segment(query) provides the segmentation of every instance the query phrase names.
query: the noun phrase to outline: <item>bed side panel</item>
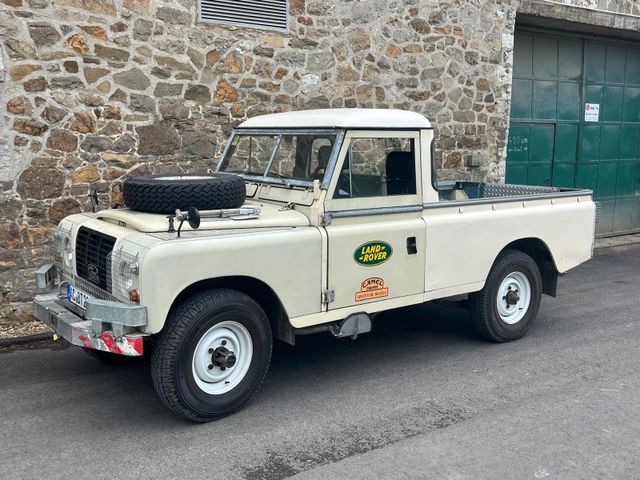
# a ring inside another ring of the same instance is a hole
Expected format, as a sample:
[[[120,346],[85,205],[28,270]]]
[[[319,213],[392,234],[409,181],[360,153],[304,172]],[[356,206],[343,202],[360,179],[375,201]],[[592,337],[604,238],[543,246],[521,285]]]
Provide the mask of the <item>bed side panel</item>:
[[[558,271],[563,273],[591,258],[593,249],[595,206],[589,197],[560,199],[460,206],[447,206],[440,208],[426,209],[424,214],[427,227],[427,246],[426,291],[440,290],[463,285],[474,285],[471,291],[481,288],[494,261],[501,250],[511,242],[526,238],[538,238],[548,246]]]

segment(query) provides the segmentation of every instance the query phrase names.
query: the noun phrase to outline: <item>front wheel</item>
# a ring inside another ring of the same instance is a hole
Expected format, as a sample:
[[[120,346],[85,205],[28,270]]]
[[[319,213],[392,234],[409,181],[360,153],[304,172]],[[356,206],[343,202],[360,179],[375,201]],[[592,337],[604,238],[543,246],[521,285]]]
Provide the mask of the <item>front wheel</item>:
[[[506,342],[515,340],[524,336],[532,325],[537,315],[541,299],[542,285],[541,276],[537,265],[533,259],[525,253],[514,250],[506,250],[499,255],[490,272],[483,289],[469,296],[470,315],[476,331],[480,336],[490,341],[499,342]]]
[[[198,293],[184,301],[172,311],[156,344],[152,359],[152,377],[155,388],[163,403],[174,412],[193,421],[206,422],[233,413],[243,407],[251,398],[261,385],[269,367],[272,349],[272,340],[269,322],[262,308],[248,296],[235,290],[217,289]]]

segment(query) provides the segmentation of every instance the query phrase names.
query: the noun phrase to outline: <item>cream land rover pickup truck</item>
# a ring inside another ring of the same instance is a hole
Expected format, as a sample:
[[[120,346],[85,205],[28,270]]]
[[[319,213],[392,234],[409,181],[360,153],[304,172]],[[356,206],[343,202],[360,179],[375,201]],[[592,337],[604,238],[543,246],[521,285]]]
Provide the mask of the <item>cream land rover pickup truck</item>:
[[[268,371],[274,338],[293,344],[297,335],[326,331],[337,337],[355,337],[371,330],[372,319],[381,311],[467,294],[470,319],[480,337],[500,343],[521,338],[534,323],[542,294],[555,295],[558,276],[592,257],[596,210],[591,191],[469,182],[438,182],[432,156],[434,132],[429,122],[418,113],[390,110],[339,109],[272,114],[247,120],[234,131],[214,173],[199,175],[161,175],[127,178],[122,189],[127,207],[72,215],[62,220],[56,231],[57,262],[39,268],[36,278],[40,294],[34,300],[34,314],[68,341],[101,358],[150,354],[153,382],[161,400],[171,410],[194,421],[206,422],[237,411],[254,395]]]

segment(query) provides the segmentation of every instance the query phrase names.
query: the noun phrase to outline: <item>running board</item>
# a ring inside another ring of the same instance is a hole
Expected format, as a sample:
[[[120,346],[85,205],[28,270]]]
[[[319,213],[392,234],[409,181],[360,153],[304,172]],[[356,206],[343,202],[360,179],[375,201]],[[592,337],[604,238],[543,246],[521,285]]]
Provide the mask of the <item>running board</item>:
[[[339,321],[297,329],[294,330],[294,335],[306,335],[324,332],[330,332],[335,338],[344,338],[349,337],[355,340],[359,334],[371,332],[372,328],[372,324],[370,316],[366,313],[362,312],[350,315],[346,319]]]
[[[333,333],[335,337],[339,338],[350,337],[355,340],[359,334],[371,332],[372,327],[371,320],[368,314],[364,313],[357,313],[349,316],[339,324],[337,331]]]

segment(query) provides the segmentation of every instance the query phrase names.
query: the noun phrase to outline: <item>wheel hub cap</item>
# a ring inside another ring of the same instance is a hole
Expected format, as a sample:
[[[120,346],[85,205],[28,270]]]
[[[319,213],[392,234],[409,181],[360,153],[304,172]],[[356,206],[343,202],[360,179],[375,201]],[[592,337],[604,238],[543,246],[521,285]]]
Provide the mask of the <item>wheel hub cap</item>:
[[[233,367],[236,363],[237,359],[235,353],[222,345],[214,350],[214,352],[212,355],[212,363],[224,369]]]
[[[517,293],[517,292],[513,290],[509,290],[504,298],[505,301],[508,306],[515,305],[519,302],[520,298]]]

